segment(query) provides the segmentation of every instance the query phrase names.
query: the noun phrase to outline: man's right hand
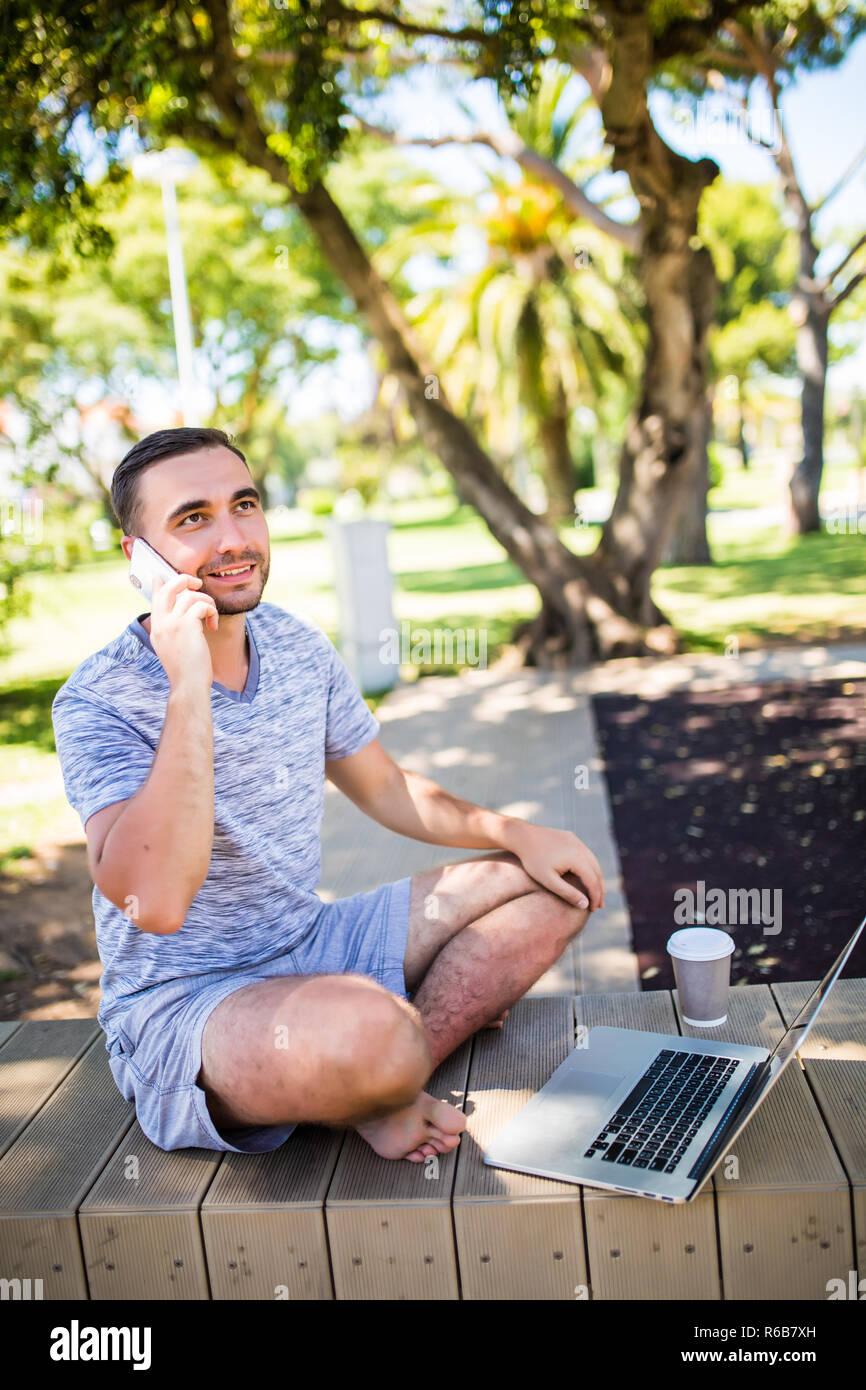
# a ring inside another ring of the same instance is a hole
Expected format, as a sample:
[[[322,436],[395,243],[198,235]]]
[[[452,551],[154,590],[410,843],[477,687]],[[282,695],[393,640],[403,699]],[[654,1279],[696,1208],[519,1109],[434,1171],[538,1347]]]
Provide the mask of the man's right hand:
[[[152,645],[167,675],[171,689],[184,682],[200,680],[208,690],[213,680],[212,660],[204,630],[205,626],[215,633],[218,629],[219,615],[213,598],[199,591],[203,582],[198,576],[180,574],[168,581],[159,576],[154,577],[150,632]]]

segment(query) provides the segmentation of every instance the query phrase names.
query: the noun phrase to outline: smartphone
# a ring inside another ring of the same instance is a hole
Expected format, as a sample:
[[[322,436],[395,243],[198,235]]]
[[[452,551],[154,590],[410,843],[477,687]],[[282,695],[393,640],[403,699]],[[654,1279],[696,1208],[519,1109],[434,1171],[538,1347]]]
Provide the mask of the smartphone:
[[[129,576],[130,582],[150,602],[153,596],[152,581],[156,575],[169,579],[176,577],[178,573],[171,565],[141,538],[136,538],[131,553]]]

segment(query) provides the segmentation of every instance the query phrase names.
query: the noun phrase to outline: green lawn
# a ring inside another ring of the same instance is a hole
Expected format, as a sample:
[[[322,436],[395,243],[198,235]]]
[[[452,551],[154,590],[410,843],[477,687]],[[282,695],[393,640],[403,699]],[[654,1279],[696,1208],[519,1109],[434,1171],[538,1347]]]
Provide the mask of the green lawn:
[[[708,567],[661,568],[654,578],[654,597],[681,633],[687,649],[721,652],[733,634],[742,648],[775,641],[817,641],[866,637],[866,536],[824,534],[789,540],[770,530],[757,512],[732,524],[711,513],[708,532],[716,563]],[[0,668],[0,799],[4,828],[0,838],[0,867],[13,873],[27,847],[46,837],[74,838],[81,833],[78,821],[66,802],[53,746],[49,707],[57,688],[79,662],[113,638],[142,606],[127,581],[124,560],[105,559],[63,575],[36,574],[30,579],[31,611],[10,626],[12,649]],[[538,597],[471,509],[438,502],[406,503],[392,511],[388,547],[395,580],[394,607],[396,624],[409,623],[413,641],[440,628],[475,633],[486,642],[486,663],[492,662],[517,620],[535,612]],[[337,641],[338,620],[329,540],[323,533],[273,541],[267,600],[313,620]],[[756,468],[746,480],[739,471],[725,493],[729,505],[767,506],[767,471]],[[575,552],[589,553],[597,543],[598,527],[563,527],[562,538]],[[828,470],[828,485],[834,490],[845,485],[848,470]],[[408,667],[401,674],[448,673],[453,666]]]

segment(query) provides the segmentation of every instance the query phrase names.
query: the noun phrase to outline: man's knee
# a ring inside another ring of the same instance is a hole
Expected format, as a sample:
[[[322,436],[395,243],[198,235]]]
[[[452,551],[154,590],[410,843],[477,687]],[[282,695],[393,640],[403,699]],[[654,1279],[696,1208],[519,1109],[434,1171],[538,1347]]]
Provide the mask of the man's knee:
[[[351,1092],[357,1097],[359,1108],[407,1106],[423,1088],[432,1070],[432,1054],[429,1040],[418,1012],[412,1004],[369,979],[359,978],[356,990],[341,989],[340,1027],[335,1037],[334,1065],[349,1076]]]
[[[540,888],[537,893],[528,895],[536,900],[536,930],[550,940],[552,947],[560,947],[560,952],[583,930],[590,916],[590,909],[577,907],[552,890]]]

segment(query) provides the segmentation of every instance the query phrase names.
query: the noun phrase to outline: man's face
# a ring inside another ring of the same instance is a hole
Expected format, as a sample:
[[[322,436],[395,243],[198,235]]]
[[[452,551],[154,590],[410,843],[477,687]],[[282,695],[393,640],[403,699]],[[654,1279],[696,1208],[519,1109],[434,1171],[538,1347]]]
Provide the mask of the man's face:
[[[220,446],[168,458],[148,467],[138,478],[141,537],[178,571],[199,576],[203,582],[201,591],[212,597],[220,615],[246,612],[258,606],[269,572],[269,534],[263,510],[247,467],[233,451]],[[241,573],[221,577],[215,572],[241,568]],[[123,542],[124,552],[129,556],[132,540]]]

